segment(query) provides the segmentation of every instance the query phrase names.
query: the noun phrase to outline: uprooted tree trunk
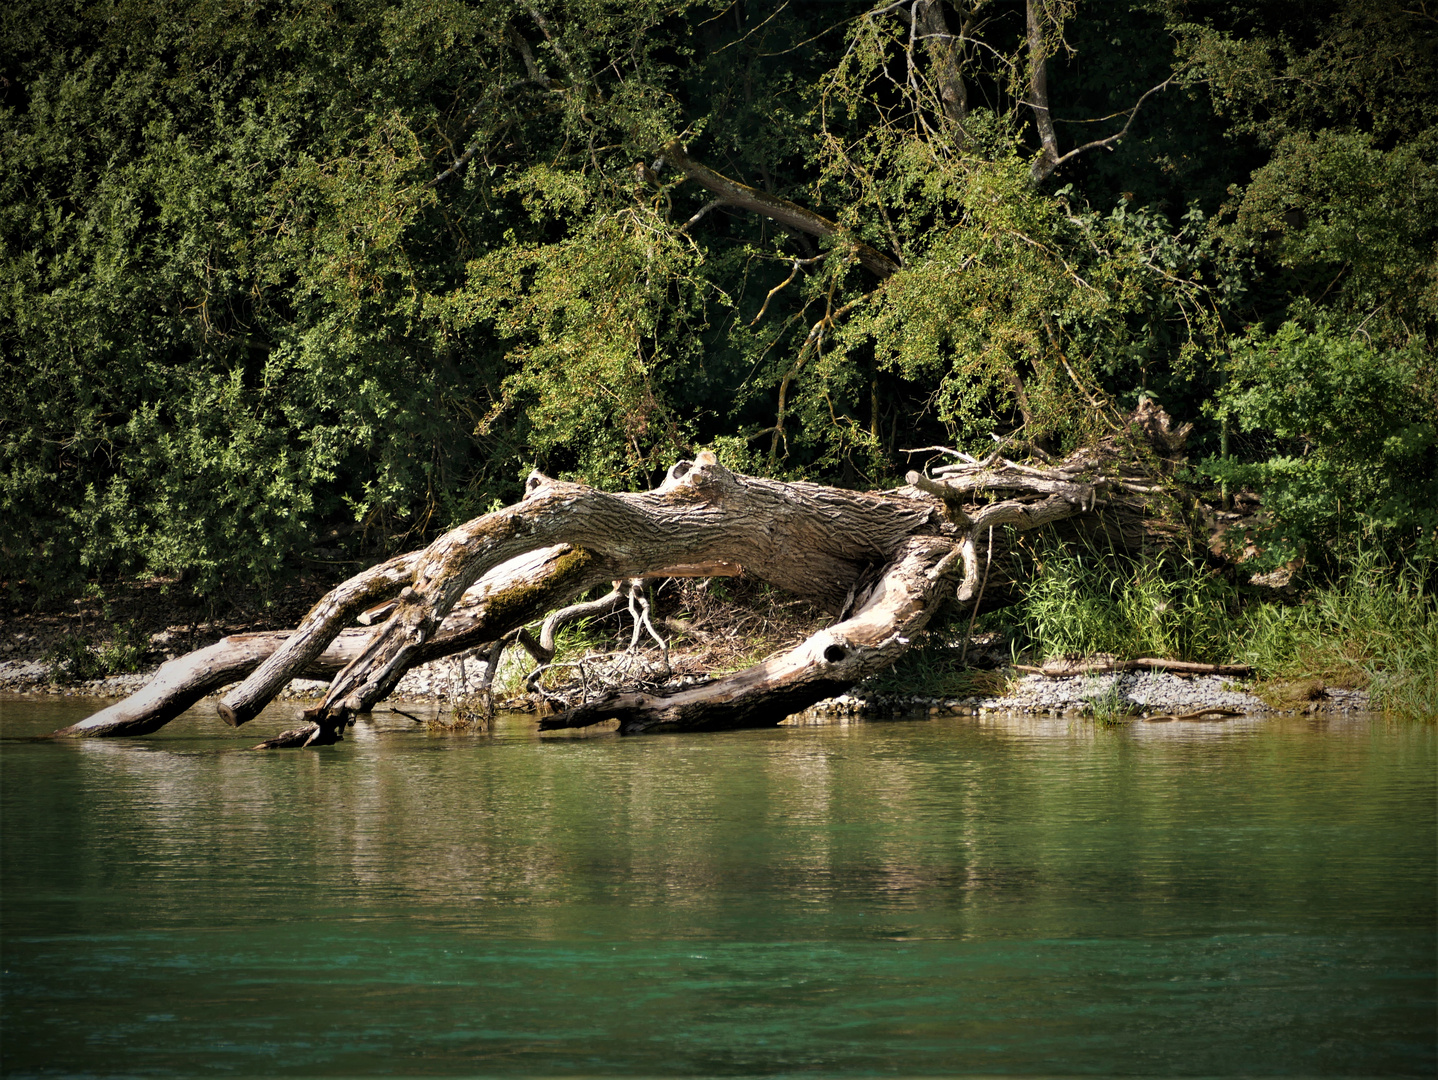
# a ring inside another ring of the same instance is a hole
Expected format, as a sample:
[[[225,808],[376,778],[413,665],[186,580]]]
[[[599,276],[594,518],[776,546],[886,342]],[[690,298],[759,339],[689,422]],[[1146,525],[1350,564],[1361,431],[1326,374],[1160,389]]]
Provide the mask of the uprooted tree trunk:
[[[996,607],[1009,536],[1059,522],[1091,522],[1121,533],[1154,533],[1153,505],[1165,496],[1159,471],[1109,445],[1054,464],[1022,464],[994,453],[982,461],[948,450],[949,464],[908,475],[908,486],[880,494],[736,475],[702,454],[697,462],[679,461],[656,491],[618,495],[532,473],[522,502],[454,528],[423,551],[398,556],[343,583],[318,602],[295,631],[235,636],[166,664],[143,691],[57,734],[128,735],[153,731],[217,687],[242,679],[218,704],[219,715],[236,727],[253,718],[295,677],[331,677],[321,704],[304,712],[305,726],[267,745],[320,745],[335,741],[354,715],[371,710],[417,664],[489,644],[491,669],[504,642],[518,641],[542,663],[553,657],[555,619],[587,608],[566,605],[598,584],[661,576],[723,576],[742,572],[827,609],[836,621],[795,647],[742,672],[679,688],[618,689],[541,720],[544,728],[578,727],[617,718],[621,731],[704,730],[772,724],[893,664],[921,633],[943,600],[953,597],[977,610],[987,588]],[[537,639],[526,629],[549,617]],[[1172,439],[1165,426],[1152,440]]]

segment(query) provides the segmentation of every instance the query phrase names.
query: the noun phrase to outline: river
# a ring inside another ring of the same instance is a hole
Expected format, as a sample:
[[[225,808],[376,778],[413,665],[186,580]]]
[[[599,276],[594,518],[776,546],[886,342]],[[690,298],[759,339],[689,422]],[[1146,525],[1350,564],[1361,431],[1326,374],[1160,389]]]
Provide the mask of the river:
[[[1438,730],[1369,718],[1297,718],[1097,727],[1084,720],[1002,717],[812,724],[725,734],[541,739],[523,718],[502,718],[492,735],[436,735],[395,714],[360,723],[338,747],[259,754],[240,750],[285,723],[273,714],[236,733],[199,710],[144,740],[54,742],[33,737],[84,716],[94,702],[0,698],[0,1070],[7,1076],[710,1075],[1433,1075],[1438,1066],[1435,1012]]]

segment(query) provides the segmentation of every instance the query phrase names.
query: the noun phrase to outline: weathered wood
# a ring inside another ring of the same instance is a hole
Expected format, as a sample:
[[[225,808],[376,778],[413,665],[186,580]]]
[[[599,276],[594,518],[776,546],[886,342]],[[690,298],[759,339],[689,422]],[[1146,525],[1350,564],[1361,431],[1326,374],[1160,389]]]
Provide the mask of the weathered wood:
[[[230,636],[205,648],[167,662],[145,688],[74,725],[53,733],[58,736],[122,736],[147,734],[159,729],[216,689],[247,677],[294,634],[292,630]],[[438,635],[414,657],[416,665],[492,642],[531,621],[541,618],[556,604],[605,580],[594,573],[584,578],[559,580],[557,569],[574,550],[566,545],[542,549],[498,567],[464,595],[464,600],[445,620]],[[333,679],[365,652],[374,631],[350,628],[340,632],[293,677]]]
[[[252,750],[263,750],[331,745],[342,740],[342,729],[332,725],[323,725],[315,723],[307,723],[299,727],[286,730],[250,748]]]
[[[639,575],[646,579],[733,577],[743,573],[743,567],[737,563],[717,560],[701,564],[683,564],[655,569]],[[370,626],[382,624],[394,611],[398,604],[397,597],[361,612],[354,620],[362,626]],[[457,609],[464,606],[480,586],[471,586],[456,605]]]
[[[271,699],[308,664],[322,653],[330,640],[337,636],[347,621],[370,604],[400,588],[411,577],[421,553],[411,552],[397,556],[350,579],[331,591],[314,606],[302,622],[302,626],[314,627],[324,640],[320,647],[308,650],[299,663],[287,663],[296,650],[286,653],[286,646],[294,642],[298,635],[291,635],[250,674],[240,688],[225,697],[217,707],[221,717],[232,726],[237,726],[256,716]]]
[[[437,619],[410,642],[403,664],[392,665],[384,692],[392,689],[405,672],[430,655],[421,647],[432,638],[458,599],[484,574],[516,559],[515,567],[495,581],[488,607],[518,607],[528,617],[536,603],[549,600],[556,578],[562,579],[561,589],[569,589],[568,596],[609,576],[587,552],[567,547],[563,553],[544,556],[535,553],[559,543],[528,543],[512,539],[500,548],[502,555],[457,586],[453,581],[445,591],[447,603]],[[254,717],[274,695],[323,650],[337,631],[340,613],[355,614],[362,603],[373,599],[378,587],[365,582],[358,588],[352,579],[318,604],[295,631],[255,672],[222,699],[217,707],[223,719],[234,727]],[[415,589],[406,580],[422,586],[444,572],[425,552],[413,553],[405,565],[407,576],[393,572],[383,579],[391,589],[400,586],[400,611]],[[337,682],[368,658],[384,628],[372,636],[365,650],[336,677]],[[523,571],[525,558],[550,561],[536,583]]]
[[[617,693],[546,721],[546,727],[578,725],[618,716],[625,731],[696,729],[770,723],[895,662],[957,579],[959,600],[1006,588],[1002,555],[1005,535],[1104,511],[1104,527],[1142,522],[1150,500],[1165,489],[1163,479],[1115,438],[1040,469],[1000,457],[1006,443],[982,460],[948,450],[960,463],[909,475],[910,487],[879,494],[735,475],[707,454],[675,464],[658,490],[615,494],[531,474],[522,502],[454,528],[423,551],[399,556],[342,584],[321,601],[294,632],[258,636],[173,662],[142,693],[66,730],[69,735],[151,731],[217,685],[244,678],[220,703],[220,713],[233,725],[253,717],[290,679],[309,673],[335,674],[321,704],[304,714],[312,721],[268,745],[320,745],[338,739],[352,715],[372,708],[414,665],[476,645],[488,645],[492,668],[503,645],[519,636],[538,658],[552,658],[555,627],[592,609],[564,605],[601,582],[634,582],[654,576],[720,576],[743,572],[831,611],[839,621],[796,648],[742,673],[672,693]],[[1168,450],[1181,439],[1158,413],[1133,429]],[[340,629],[354,616],[379,626],[364,630]],[[551,614],[536,640],[526,629]],[[1139,661],[1177,670],[1176,661]],[[597,604],[615,603],[623,588]]]
[[[587,726],[618,718],[621,732],[686,731],[773,725],[794,713],[845,690],[865,678],[892,665],[922,631],[945,596],[956,568],[953,543],[941,537],[918,536],[905,539],[864,603],[852,617],[816,633],[795,648],[734,675],[670,694],[618,693],[540,721],[542,731]]]
[[[1101,660],[1069,661],[1054,661],[1041,666],[1015,665],[1015,670],[1027,673],[1043,675],[1052,678],[1062,678],[1085,674],[1120,672],[1139,670],[1161,670],[1182,674],[1207,675],[1223,675],[1239,677],[1253,675],[1252,668],[1246,665],[1230,664],[1210,664],[1158,658],[1142,658],[1131,660],[1121,660],[1106,658]]]
[[[838,238],[851,244],[860,264],[881,279],[887,278],[899,269],[898,263],[888,256],[857,239],[837,223],[786,199],[772,195],[729,178],[691,158],[676,141],[666,146],[662,153],[663,161],[717,196],[715,203],[732,206],[763,215],[797,230],[825,239]]]
[[[914,532],[939,530],[941,516],[928,500],[845,491],[820,485],[738,476],[716,463],[680,461],[657,491],[620,495],[532,475],[524,501],[465,524],[439,538],[422,553],[392,615],[375,633],[367,650],[337,677],[313,719],[324,724],[367,709],[387,694],[461,594],[478,577],[508,559],[543,545],[571,543],[612,579],[639,576],[658,567],[712,562],[737,563],[762,580],[839,612],[849,598],[848,589],[867,565],[886,562],[900,543]],[[253,704],[323,649],[334,631],[326,609],[305,622],[260,671],[225,699]]]
[[[1211,717],[1222,719],[1247,715],[1241,710],[1225,707],[1212,707],[1181,714],[1166,714],[1149,716],[1144,718],[1145,722],[1155,723],[1173,721],[1193,721]]]
[[[147,734],[159,729],[215,690],[245,677],[278,648],[293,631],[270,632],[232,635],[202,649],[166,662],[143,690],[75,724],[53,733],[58,736],[118,736]],[[301,673],[304,678],[330,678],[361,652],[370,634],[362,630],[346,630],[337,635],[320,655],[314,658]]]
[[[1060,495],[1079,509],[1092,509],[1096,502],[1097,490],[1108,481],[1104,478],[1093,484],[1073,481],[1053,472],[1046,473],[1016,466],[999,469],[968,467],[946,473],[942,479],[926,481],[923,488],[947,499],[971,498],[978,493],[993,491],[1021,492],[1025,494]],[[917,474],[911,472],[909,482],[914,484]]]

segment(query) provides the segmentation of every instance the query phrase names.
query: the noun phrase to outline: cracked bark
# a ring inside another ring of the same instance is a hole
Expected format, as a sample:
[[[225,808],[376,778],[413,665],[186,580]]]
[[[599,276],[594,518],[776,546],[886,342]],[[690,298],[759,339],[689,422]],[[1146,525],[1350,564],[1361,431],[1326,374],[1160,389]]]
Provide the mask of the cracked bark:
[[[238,636],[168,664],[142,692],[56,734],[111,735],[151,732],[219,685],[244,677],[217,706],[233,725],[254,717],[293,677],[332,676],[327,695],[283,745],[319,745],[336,740],[353,715],[370,710],[414,665],[526,631],[598,584],[655,576],[720,576],[743,572],[831,611],[838,621],[793,649],[743,672],[669,692],[618,692],[543,721],[545,728],[582,726],[618,718],[622,731],[701,730],[770,724],[893,664],[923,630],[944,598],[994,597],[1006,587],[1004,570],[987,559],[1005,554],[1003,536],[1073,520],[1140,527],[1164,488],[1160,475],[1140,464],[1118,438],[1042,468],[999,457],[963,460],[909,476],[910,486],[880,494],[736,475],[709,459],[677,462],[658,490],[615,494],[532,474],[523,501],[450,530],[423,551],[399,556],[337,586],[293,632]],[[1187,429],[1171,432],[1163,415],[1136,414],[1124,439],[1145,438],[1162,453],[1176,449]],[[358,616],[381,625],[354,629],[342,625]],[[536,645],[553,650],[553,621]]]

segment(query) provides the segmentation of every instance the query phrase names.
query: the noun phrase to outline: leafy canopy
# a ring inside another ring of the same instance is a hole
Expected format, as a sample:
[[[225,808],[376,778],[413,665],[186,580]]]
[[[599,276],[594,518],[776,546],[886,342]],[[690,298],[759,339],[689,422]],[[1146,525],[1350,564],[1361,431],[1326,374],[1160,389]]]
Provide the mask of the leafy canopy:
[[[1410,478],[1431,475],[1438,247],[1434,172],[1434,36],[1421,15],[1387,0],[1241,4],[984,0],[893,5],[801,0],[771,8],[709,0],[414,0],[316,5],[294,0],[105,0],[92,4],[24,1],[4,12],[0,43],[0,340],[10,361],[0,379],[0,577],[56,586],[96,573],[188,574],[202,590],[269,579],[300,564],[367,561],[516,495],[530,467],[618,488],[650,484],[674,456],[715,445],[742,468],[880,485],[909,466],[904,448],[1015,433],[1056,451],[1088,437],[1144,394],[1198,425],[1195,440],[1213,475],[1256,486],[1275,508],[1275,541],[1334,544],[1353,529],[1415,551],[1433,538]],[[672,143],[728,177],[828,218],[828,231],[808,232],[734,205],[659,161]],[[1250,433],[1236,458],[1218,455],[1223,420]],[[880,276],[856,260],[861,242],[899,266]]]

